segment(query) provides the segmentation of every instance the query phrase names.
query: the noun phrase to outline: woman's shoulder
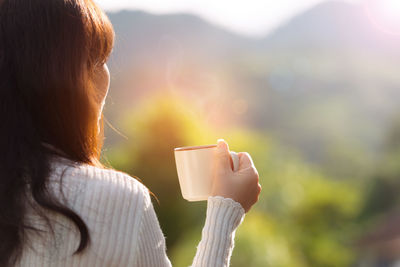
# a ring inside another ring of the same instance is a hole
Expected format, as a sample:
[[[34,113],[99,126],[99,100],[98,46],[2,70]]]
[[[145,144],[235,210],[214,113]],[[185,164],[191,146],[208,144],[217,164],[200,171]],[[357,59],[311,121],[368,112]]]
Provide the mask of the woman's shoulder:
[[[59,180],[64,190],[75,191],[77,190],[86,195],[91,194],[97,198],[100,196],[105,196],[108,198],[124,198],[125,195],[134,195],[144,198],[148,197],[149,193],[148,189],[137,179],[123,172],[108,168],[102,168],[86,164],[62,161],[64,162],[57,161],[53,166],[52,175],[52,180],[59,182]]]
[[[120,262],[121,257],[131,258],[135,256],[132,252],[138,242],[140,229],[146,209],[150,200],[149,191],[141,182],[127,174],[113,169],[106,169],[80,163],[76,163],[66,160],[52,162],[52,171],[50,177],[50,187],[55,195],[82,218],[90,230],[92,242],[87,253],[81,255],[93,255],[98,258],[102,257],[106,266],[117,266],[112,262]],[[60,232],[74,233],[70,236],[76,236],[71,223],[58,215],[54,221],[60,221]],[[65,251],[73,255],[73,247],[67,241]]]

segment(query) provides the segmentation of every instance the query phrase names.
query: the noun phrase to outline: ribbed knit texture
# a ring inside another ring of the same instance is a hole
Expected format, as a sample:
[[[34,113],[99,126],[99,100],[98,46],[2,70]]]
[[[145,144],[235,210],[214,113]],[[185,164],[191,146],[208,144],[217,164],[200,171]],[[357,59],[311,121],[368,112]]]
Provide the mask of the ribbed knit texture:
[[[75,164],[62,158],[54,162],[54,167],[50,180],[50,188],[60,199],[64,199],[69,206],[83,218],[89,229],[91,237],[91,244],[82,254],[72,255],[79,243],[79,233],[70,221],[59,215],[45,211],[51,220],[55,235],[50,232],[46,223],[28,206],[27,220],[35,227],[46,231],[39,235],[33,232],[28,232],[28,242],[26,242],[22,257],[18,266],[40,267],[77,266],[87,267],[96,266],[141,266],[145,267],[172,266],[166,254],[165,238],[162,232],[149,195],[147,188],[135,179],[123,173],[112,170],[106,170],[86,165]],[[235,230],[241,222],[244,216],[244,211],[240,204],[230,199],[219,197],[209,197],[208,202],[207,215],[200,242],[192,266],[210,266],[214,267],[228,266],[233,248]],[[62,180],[62,188],[60,188],[60,180]]]

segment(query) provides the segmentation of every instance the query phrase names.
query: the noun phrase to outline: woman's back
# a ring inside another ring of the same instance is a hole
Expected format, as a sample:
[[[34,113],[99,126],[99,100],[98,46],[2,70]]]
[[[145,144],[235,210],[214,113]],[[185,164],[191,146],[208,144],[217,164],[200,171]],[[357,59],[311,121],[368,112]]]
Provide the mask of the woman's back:
[[[84,253],[72,256],[76,250],[79,244],[80,237],[73,224],[63,216],[46,212],[54,228],[54,236],[43,219],[37,215],[34,209],[28,206],[28,220],[31,225],[44,231],[40,236],[35,232],[30,231],[27,236],[30,240],[29,246],[25,247],[20,264],[22,266],[127,266],[134,261],[137,248],[142,215],[144,211],[150,204],[147,189],[136,180],[120,172],[98,168],[88,165],[75,163],[59,158],[54,163],[49,181],[49,185],[54,195],[60,199],[82,217],[90,230],[91,238],[91,244]],[[165,250],[165,244],[161,243],[159,248]],[[62,188],[59,187],[62,180]]]

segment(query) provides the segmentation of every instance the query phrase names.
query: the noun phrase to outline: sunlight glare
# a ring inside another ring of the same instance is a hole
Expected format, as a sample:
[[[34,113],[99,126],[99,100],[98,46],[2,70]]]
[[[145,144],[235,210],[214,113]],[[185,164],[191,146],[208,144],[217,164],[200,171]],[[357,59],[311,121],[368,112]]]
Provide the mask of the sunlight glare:
[[[373,24],[382,31],[388,34],[395,35],[400,35],[400,0],[370,0],[366,2],[366,10],[369,17]]]

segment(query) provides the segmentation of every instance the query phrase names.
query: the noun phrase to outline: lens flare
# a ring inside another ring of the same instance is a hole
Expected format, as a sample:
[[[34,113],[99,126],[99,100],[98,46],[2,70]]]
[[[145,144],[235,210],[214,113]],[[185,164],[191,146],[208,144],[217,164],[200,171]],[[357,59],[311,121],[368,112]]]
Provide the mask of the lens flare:
[[[388,34],[393,35],[400,36],[400,0],[367,0],[365,3],[365,8],[369,18],[374,25],[380,30]]]

